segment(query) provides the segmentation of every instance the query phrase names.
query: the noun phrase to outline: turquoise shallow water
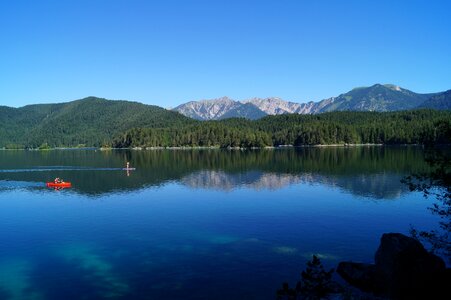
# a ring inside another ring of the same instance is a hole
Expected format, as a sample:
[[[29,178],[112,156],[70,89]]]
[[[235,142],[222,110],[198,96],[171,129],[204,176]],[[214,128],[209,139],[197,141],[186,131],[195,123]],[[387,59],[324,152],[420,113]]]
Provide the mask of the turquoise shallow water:
[[[333,267],[341,260],[371,262],[383,232],[408,232],[411,225],[422,228],[433,228],[438,220],[426,210],[430,203],[419,194],[411,193],[399,180],[405,175],[426,169],[422,150],[418,148],[346,148],[249,151],[103,151],[85,150],[34,152],[0,150],[0,299],[274,299],[276,291],[284,281],[295,282],[307,261],[316,253],[328,267]],[[74,188],[57,191],[45,188],[44,183],[58,176],[72,182]],[[137,171],[128,172],[120,170],[128,160]]]

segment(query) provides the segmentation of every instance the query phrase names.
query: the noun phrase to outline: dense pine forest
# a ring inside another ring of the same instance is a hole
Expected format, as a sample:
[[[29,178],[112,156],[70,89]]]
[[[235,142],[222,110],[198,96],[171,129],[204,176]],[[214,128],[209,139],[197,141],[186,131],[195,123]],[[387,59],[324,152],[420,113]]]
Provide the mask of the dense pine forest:
[[[91,147],[110,146],[113,137],[133,127],[159,127],[180,126],[195,123],[195,121],[178,113],[167,110],[157,106],[147,105],[135,102],[103,99],[94,97],[89,97],[83,99],[65,103],[51,104],[39,104],[16,108],[0,106],[0,148],[30,148],[69,147],[84,146]]]
[[[182,127],[154,128],[134,128],[114,138],[111,146],[120,148],[135,147],[235,147],[258,147],[288,145],[298,146],[307,145],[354,144],[447,144],[451,142],[451,111],[419,110],[411,111],[387,112],[334,112],[315,115],[306,115],[290,114],[265,117],[254,121],[238,118],[215,121],[196,122]]]
[[[309,115],[292,114],[272,115],[256,120],[241,118],[231,118],[214,121],[199,121],[186,117],[179,113],[150,105],[127,101],[115,101],[92,97],[65,103],[31,105],[20,108],[0,107],[0,148],[15,149],[69,147],[114,147],[118,148],[141,147],[256,147],[288,145],[300,146],[305,145],[356,144],[410,144],[451,143],[450,123],[451,111],[443,111],[423,109],[419,110],[388,112],[370,112],[340,111]]]

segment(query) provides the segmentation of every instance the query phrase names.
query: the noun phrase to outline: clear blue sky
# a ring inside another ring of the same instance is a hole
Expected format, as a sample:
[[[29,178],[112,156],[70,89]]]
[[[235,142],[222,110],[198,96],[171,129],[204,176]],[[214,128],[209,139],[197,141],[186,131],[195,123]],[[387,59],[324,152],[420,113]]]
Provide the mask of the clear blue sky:
[[[393,83],[417,92],[433,92],[451,89],[451,1],[342,1],[300,0],[248,1],[216,0],[196,1],[115,1],[111,0],[37,1],[0,1],[0,105],[21,106],[32,103],[63,102],[82,98],[91,95],[112,99],[126,99],[170,108],[186,101],[228,96],[238,100],[254,97],[278,96],[296,102],[316,101],[345,92],[356,86],[365,86],[377,83]]]

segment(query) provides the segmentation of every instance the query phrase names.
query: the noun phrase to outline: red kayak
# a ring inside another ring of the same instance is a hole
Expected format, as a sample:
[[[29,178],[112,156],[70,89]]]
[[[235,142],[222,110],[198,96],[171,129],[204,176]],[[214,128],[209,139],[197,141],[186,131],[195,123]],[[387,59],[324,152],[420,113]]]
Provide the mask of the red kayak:
[[[56,188],[60,187],[63,188],[67,188],[71,187],[71,182],[62,182],[58,183],[52,182],[47,182],[46,185],[48,187]]]

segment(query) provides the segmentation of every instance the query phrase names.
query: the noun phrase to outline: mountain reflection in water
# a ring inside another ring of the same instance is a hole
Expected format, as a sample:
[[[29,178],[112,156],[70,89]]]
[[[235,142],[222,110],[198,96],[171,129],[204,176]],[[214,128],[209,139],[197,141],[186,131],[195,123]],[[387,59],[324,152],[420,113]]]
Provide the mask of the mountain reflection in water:
[[[324,176],[310,173],[290,174],[266,173],[254,171],[237,174],[231,174],[221,171],[202,171],[188,175],[179,181],[185,185],[193,188],[212,189],[217,190],[230,191],[236,188],[248,188],[258,190],[277,190],[295,184],[320,184],[339,188],[349,193],[356,195],[381,199],[392,199],[400,197],[404,193],[410,192],[407,186],[400,183],[402,176],[395,174],[380,173],[367,175],[363,174],[352,176]]]
[[[422,147],[395,147],[313,148],[276,149],[232,151],[224,150],[161,150],[139,151],[120,150],[106,151],[80,150],[63,151],[59,150],[42,152],[36,151],[0,151],[0,191],[10,187],[39,188],[41,183],[52,180],[57,176],[72,182],[73,186],[72,192],[94,196],[111,193],[132,191],[148,187],[164,185],[169,182],[174,182],[194,188],[228,191],[239,188],[262,190],[275,190],[301,183],[327,185],[355,195],[380,199],[394,199],[408,191],[407,187],[399,182],[402,177],[413,172],[421,172],[429,167],[424,163]],[[128,160],[135,169],[128,177],[125,171],[120,170]]]

